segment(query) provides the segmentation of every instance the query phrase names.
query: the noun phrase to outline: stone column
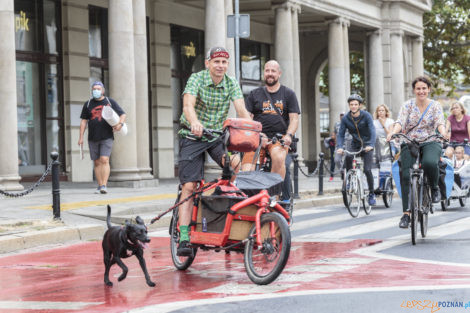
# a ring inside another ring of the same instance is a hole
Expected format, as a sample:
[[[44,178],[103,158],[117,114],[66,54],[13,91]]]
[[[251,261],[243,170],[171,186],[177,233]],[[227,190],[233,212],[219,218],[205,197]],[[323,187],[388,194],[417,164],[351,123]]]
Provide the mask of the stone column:
[[[227,71],[227,75],[234,77],[236,76],[235,69],[235,65],[236,61],[235,56],[235,42],[234,38],[230,38],[226,37],[225,40],[225,47],[229,53],[230,57],[229,62],[229,67]],[[224,0],[225,2],[225,11],[224,22],[226,26],[226,16],[234,14],[233,9],[233,0]],[[236,117],[236,113],[235,109],[233,105],[231,105],[229,109],[228,116],[230,118]]]
[[[225,11],[225,1],[217,0],[206,0],[205,5],[205,53],[212,47],[217,46],[225,47],[226,43],[226,34]]]
[[[346,20],[342,20],[343,40],[344,60],[344,64],[345,86],[345,96],[347,97],[351,94],[351,90],[350,65],[349,44],[348,27],[349,29],[350,22]]]
[[[0,37],[2,42],[0,46],[0,115],[2,118],[2,122],[0,134],[0,145],[1,149],[0,156],[0,190],[23,190],[23,188],[19,183],[20,178],[18,168],[18,150],[17,111],[16,78],[15,32],[14,7],[14,0],[0,1]]]
[[[292,5],[288,3],[284,3],[275,7],[275,40],[274,44],[275,48],[275,58],[278,62],[280,64],[282,72],[280,80],[282,84],[292,89],[295,89],[294,74],[294,58],[293,41],[292,18],[291,9]]]
[[[384,92],[383,69],[382,44],[382,37],[381,30],[377,30],[372,32],[367,33],[369,38],[368,53],[368,63],[369,77],[368,82],[369,98],[368,100],[369,104],[370,112],[374,112],[377,106],[384,103]]]
[[[132,2],[127,0],[109,0],[108,22],[109,36],[109,68],[110,86],[109,95],[116,100],[126,113],[127,117],[126,121],[128,125],[128,134],[125,136],[116,135],[111,160],[111,172],[110,181],[118,182],[117,185],[136,186],[135,182],[140,180],[139,170],[137,166],[137,137],[135,95],[135,74],[134,42],[133,7]]]
[[[413,75],[412,79],[414,79],[419,76],[421,76],[424,74],[423,53],[423,37],[419,37],[414,39],[412,43],[412,75]]]
[[[405,95],[404,84],[404,74],[403,35],[403,31],[399,30],[392,30],[390,34],[391,46],[391,88],[392,92],[391,97],[391,107],[394,117],[396,117],[402,104],[403,104],[405,100],[404,93]]]
[[[334,130],[334,124],[338,121],[340,113],[346,110],[346,98],[345,93],[346,89],[345,84],[344,63],[343,32],[341,19],[337,18],[328,22],[328,70],[329,80],[328,84],[329,88],[329,103],[330,113],[329,117],[330,121],[330,132]]]
[[[137,142],[137,165],[141,179],[152,179],[150,164],[149,126],[148,93],[147,43],[146,20],[146,15],[145,0],[133,0],[134,45],[135,75],[135,93],[136,119],[139,121],[136,126]]]

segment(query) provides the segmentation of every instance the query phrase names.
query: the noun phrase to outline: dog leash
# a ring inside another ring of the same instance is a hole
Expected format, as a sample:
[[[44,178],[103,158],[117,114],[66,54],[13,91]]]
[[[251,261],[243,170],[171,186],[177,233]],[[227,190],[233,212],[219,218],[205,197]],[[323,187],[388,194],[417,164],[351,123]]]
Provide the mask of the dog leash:
[[[193,192],[191,195],[184,199],[180,201],[174,205],[164,212],[160,214],[156,217],[151,220],[150,223],[151,224],[152,224],[168,213],[176,208],[185,202],[189,200],[195,196],[202,193],[211,186],[219,180],[215,179],[206,185],[201,188],[201,190]]]

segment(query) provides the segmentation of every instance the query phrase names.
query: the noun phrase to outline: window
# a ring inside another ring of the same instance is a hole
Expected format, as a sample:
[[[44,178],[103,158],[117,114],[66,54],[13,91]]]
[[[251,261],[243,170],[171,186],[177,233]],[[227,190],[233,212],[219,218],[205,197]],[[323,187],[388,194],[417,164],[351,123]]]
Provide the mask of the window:
[[[15,20],[16,73],[17,91],[18,145],[18,154],[19,174],[25,176],[42,174],[50,158],[50,152],[55,151],[59,152],[60,160],[64,169],[65,165],[65,158],[63,130],[62,76],[60,33],[60,0],[15,0],[14,4]]]
[[[329,112],[321,112],[320,115],[320,132],[328,132],[329,130]]]
[[[260,81],[262,80],[262,74],[264,65],[269,59],[269,45],[247,40],[240,39],[240,53],[241,75],[241,79]]]
[[[89,39],[90,74],[89,81],[90,85],[96,81],[102,81],[106,87],[109,82],[108,69],[108,35],[107,26],[108,22],[107,9],[93,6],[89,6],[89,31],[88,35]]]

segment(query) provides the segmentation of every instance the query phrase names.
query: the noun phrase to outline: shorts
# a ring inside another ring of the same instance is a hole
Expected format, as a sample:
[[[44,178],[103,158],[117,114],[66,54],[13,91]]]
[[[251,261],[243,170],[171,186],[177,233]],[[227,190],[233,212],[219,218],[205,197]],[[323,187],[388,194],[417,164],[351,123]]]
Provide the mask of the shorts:
[[[178,168],[180,183],[183,184],[190,182],[194,182],[201,181],[204,176],[204,166],[205,156],[204,152],[208,152],[212,159],[222,168],[222,159],[225,153],[223,143],[220,139],[210,142],[182,138],[180,141],[180,146]]]
[[[114,140],[111,138],[107,139],[106,139],[99,141],[89,141],[89,146],[90,156],[92,160],[96,160],[100,158],[102,156],[110,157]]]
[[[275,147],[279,147],[282,145],[278,142],[274,144],[269,144],[265,147],[260,149],[259,157],[260,163],[260,164],[264,164],[264,160],[266,156],[266,148],[270,155]],[[253,160],[255,155],[255,154],[254,150],[253,152],[246,152],[243,157],[242,161],[242,165],[247,164],[256,164],[258,160]],[[288,152],[289,147],[287,146],[282,147]]]

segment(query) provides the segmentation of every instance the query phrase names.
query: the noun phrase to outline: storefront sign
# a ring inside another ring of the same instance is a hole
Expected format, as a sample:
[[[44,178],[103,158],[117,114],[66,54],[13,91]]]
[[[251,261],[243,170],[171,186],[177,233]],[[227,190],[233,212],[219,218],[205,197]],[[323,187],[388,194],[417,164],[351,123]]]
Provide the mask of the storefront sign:
[[[188,58],[197,56],[196,55],[196,47],[195,47],[193,42],[191,41],[189,46],[182,46],[183,54]]]
[[[16,16],[15,19],[15,30],[16,32],[20,30],[27,31],[29,31],[29,18],[26,18],[26,13],[22,11],[20,11],[20,16]]]

